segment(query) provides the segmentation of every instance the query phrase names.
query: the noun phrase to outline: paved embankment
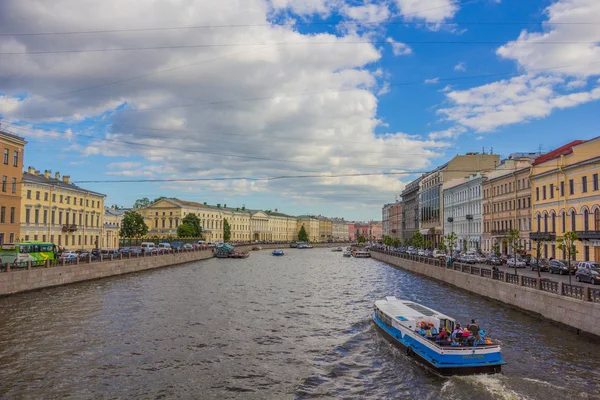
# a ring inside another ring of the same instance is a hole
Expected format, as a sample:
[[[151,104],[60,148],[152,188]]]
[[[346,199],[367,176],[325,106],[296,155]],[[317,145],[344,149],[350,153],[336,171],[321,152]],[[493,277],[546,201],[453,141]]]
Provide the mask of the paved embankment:
[[[382,251],[370,251],[373,258],[412,272],[417,273],[448,283],[457,287],[524,310],[538,314],[544,317],[596,336],[600,336],[600,290],[588,287],[569,285],[559,282],[515,275],[504,272],[495,273],[489,269],[455,263],[453,267],[447,269],[446,264],[437,260],[418,257],[405,256],[401,254]]]
[[[81,263],[61,266],[35,267],[27,269],[12,270],[0,273],[0,296],[12,294],[56,286],[136,272],[211,258],[214,254],[209,250],[192,251],[169,254],[130,258],[116,259],[99,262]]]

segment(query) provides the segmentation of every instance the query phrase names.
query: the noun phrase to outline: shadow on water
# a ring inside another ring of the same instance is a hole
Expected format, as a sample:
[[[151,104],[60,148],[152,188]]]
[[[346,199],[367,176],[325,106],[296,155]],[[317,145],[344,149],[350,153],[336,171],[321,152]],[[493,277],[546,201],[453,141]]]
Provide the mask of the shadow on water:
[[[301,250],[289,249],[284,257],[272,257],[269,251],[253,252],[247,260],[209,260],[187,265],[63,287],[0,299],[0,398],[66,398],[87,399],[106,398],[309,399],[316,398],[397,399],[549,399],[598,398],[600,375],[600,345],[544,321],[443,284],[397,269],[371,259],[349,259],[326,249]],[[373,326],[369,317],[374,301],[389,295],[415,300],[465,322],[475,317],[483,328],[501,342],[507,364],[502,375],[445,378],[430,371],[386,341]]]

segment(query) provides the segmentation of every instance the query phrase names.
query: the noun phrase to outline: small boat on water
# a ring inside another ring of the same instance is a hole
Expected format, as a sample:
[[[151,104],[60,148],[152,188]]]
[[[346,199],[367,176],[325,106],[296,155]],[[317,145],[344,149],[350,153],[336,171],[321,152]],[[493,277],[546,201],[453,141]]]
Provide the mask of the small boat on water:
[[[312,249],[313,247],[312,245],[306,244],[302,244],[297,246],[298,249]]]
[[[332,248],[332,252],[341,252],[343,251],[342,247],[335,247],[337,248]]]
[[[244,259],[249,257],[249,253],[247,252],[238,252],[234,251],[229,254],[229,258],[240,259]]]
[[[262,250],[262,247],[260,246],[254,246],[252,249],[252,251],[257,251]]]
[[[370,252],[362,250],[356,250],[352,252],[352,255],[356,258],[369,258],[371,257]]]
[[[273,257],[274,256],[283,256],[284,254],[283,250],[277,249],[272,252]]]
[[[344,257],[351,257],[352,255],[350,251],[344,251],[343,254]]]
[[[376,300],[372,318],[376,325],[383,333],[387,340],[405,351],[407,355],[413,356],[419,361],[443,375],[466,375],[486,373],[488,374],[501,372],[501,366],[505,363],[502,357],[500,345],[495,343],[473,345],[459,339],[455,342],[459,345],[451,345],[446,341],[442,342],[432,338],[426,338],[418,332],[422,324],[428,324],[440,331],[445,328],[447,332],[452,333],[456,324],[455,320],[434,310],[409,300],[402,300],[390,295],[385,300]]]

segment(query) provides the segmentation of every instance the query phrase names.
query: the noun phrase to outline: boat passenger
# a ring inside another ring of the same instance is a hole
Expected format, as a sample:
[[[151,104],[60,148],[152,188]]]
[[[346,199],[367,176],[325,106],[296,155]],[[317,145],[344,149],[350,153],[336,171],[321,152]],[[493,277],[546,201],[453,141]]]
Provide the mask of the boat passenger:
[[[467,329],[470,331],[471,335],[476,335],[480,330],[479,326],[477,324],[475,319],[472,319],[470,324]]]
[[[489,335],[486,335],[484,338],[485,344],[493,344],[493,343]]]
[[[426,329],[424,337],[429,339],[433,338],[433,337],[432,333],[430,329]]]
[[[448,338],[448,331],[447,333],[446,328],[442,328],[441,332],[436,336],[436,339],[440,341],[441,341]]]
[[[420,335],[424,336],[426,335],[426,331],[422,325],[420,329],[418,332]]]
[[[460,346],[460,343],[459,343],[457,338],[454,338],[451,343],[451,346]]]
[[[438,336],[439,332],[438,330],[435,326],[431,325],[431,331],[432,335],[436,336],[437,334]]]
[[[452,339],[454,339],[458,336],[459,332],[461,337],[462,337],[462,331],[463,333],[461,326],[460,328],[460,324],[457,324],[454,331],[453,332],[451,336]]]
[[[473,342],[473,346],[483,345],[487,343],[481,338],[482,337],[478,334],[477,334]]]

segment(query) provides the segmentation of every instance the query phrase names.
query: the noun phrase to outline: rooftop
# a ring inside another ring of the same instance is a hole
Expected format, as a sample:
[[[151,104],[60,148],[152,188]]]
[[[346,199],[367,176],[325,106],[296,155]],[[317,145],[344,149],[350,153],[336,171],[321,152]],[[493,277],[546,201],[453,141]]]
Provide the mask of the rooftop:
[[[68,180],[69,176],[63,177],[63,180],[57,179],[58,172],[54,179],[48,175],[41,174],[34,172],[23,172],[22,178],[24,182],[42,184],[55,186],[59,188],[84,192],[95,195],[105,197],[107,195],[96,192],[82,188],[72,183]]]
[[[0,138],[4,137],[21,142],[22,142],[23,145],[27,144],[26,140],[22,137],[19,136],[15,134],[10,133],[6,131],[0,130]]]
[[[540,156],[536,158],[532,165],[535,166],[558,158],[564,155],[572,154],[573,150],[573,147],[585,142],[585,140],[575,140],[558,148]]]

